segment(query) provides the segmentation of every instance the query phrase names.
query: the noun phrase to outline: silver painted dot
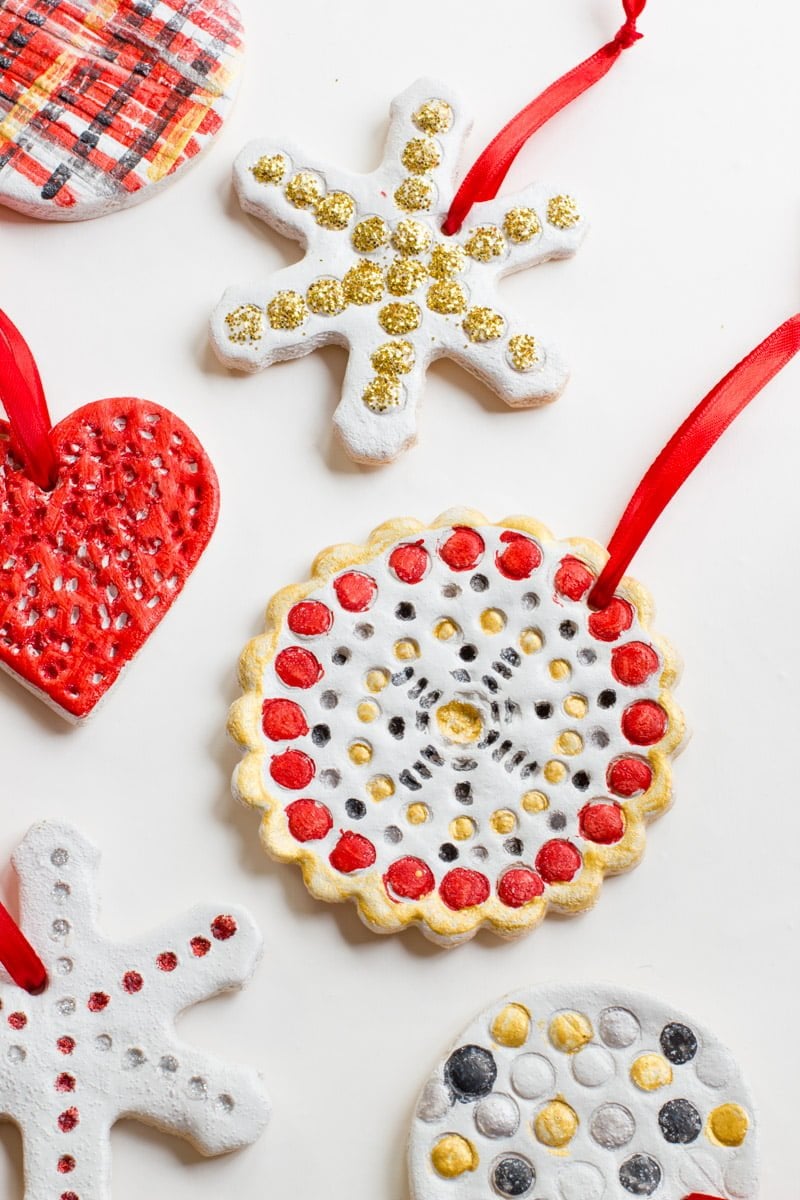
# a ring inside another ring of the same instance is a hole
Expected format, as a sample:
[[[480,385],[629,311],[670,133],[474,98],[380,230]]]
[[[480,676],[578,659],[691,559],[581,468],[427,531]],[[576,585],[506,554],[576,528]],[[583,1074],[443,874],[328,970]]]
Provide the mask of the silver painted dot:
[[[517,1057],[512,1066],[511,1073],[511,1081],[514,1091],[523,1098],[532,1099],[552,1092],[555,1082],[555,1072],[550,1062],[541,1055],[528,1053]]]
[[[208,1090],[206,1081],[203,1077],[195,1076],[188,1081],[188,1090],[190,1095],[194,1098],[203,1100],[207,1098]]]
[[[452,599],[460,595],[461,591],[461,587],[455,583],[447,583],[442,588],[442,594],[445,598]]]
[[[102,1052],[107,1052],[111,1050],[112,1046],[112,1038],[106,1034],[95,1037],[95,1045],[96,1049]]]
[[[56,973],[63,976],[69,975],[73,969],[73,961],[68,957],[61,957],[56,960],[55,967]]]
[[[62,881],[55,883],[52,889],[52,895],[54,900],[58,903],[63,903],[67,901],[71,894],[71,889],[69,885]]]
[[[50,859],[53,866],[58,867],[63,867],[69,862],[69,854],[67,850],[63,848],[55,848],[51,854]]]
[[[636,1129],[635,1120],[631,1112],[621,1104],[607,1103],[595,1110],[590,1121],[590,1133],[595,1142],[607,1149],[616,1149],[626,1145],[633,1139]]]
[[[17,1064],[24,1062],[27,1056],[27,1053],[24,1047],[17,1045],[11,1045],[8,1049],[7,1056],[10,1062]]]
[[[324,787],[333,789],[339,785],[341,777],[340,772],[332,768],[321,771],[319,778],[321,783]]]
[[[58,918],[52,922],[51,929],[51,935],[54,940],[64,939],[70,931],[70,925],[68,921],[62,918]]]
[[[60,1015],[65,1016],[71,1016],[76,1010],[76,1000],[72,997],[63,997],[57,1001],[56,1008]]]
[[[141,1049],[136,1047],[127,1049],[124,1055],[123,1064],[126,1069],[134,1069],[142,1066],[147,1061],[145,1053]]]
[[[417,1107],[417,1116],[422,1120],[428,1122],[434,1122],[440,1119],[449,1111],[452,1101],[449,1091],[439,1079],[432,1079],[425,1085]]]
[[[602,1039],[605,1044],[613,1048],[625,1048],[631,1045],[639,1038],[641,1031],[638,1019],[630,1010],[620,1007],[609,1007],[601,1013],[598,1022],[598,1028]]]
[[[481,845],[477,845],[471,849],[470,853],[477,861],[486,861],[489,854],[487,848]]]
[[[175,1074],[179,1068],[178,1060],[173,1056],[168,1055],[162,1057],[159,1062],[159,1069],[164,1075],[171,1076]]]
[[[496,1093],[488,1096],[477,1105],[475,1112],[475,1122],[479,1132],[490,1138],[503,1138],[512,1136],[516,1131],[519,1125],[520,1116],[517,1104],[510,1096],[500,1093]]]
[[[608,1050],[600,1046],[590,1045],[572,1057],[572,1071],[577,1082],[587,1087],[597,1087],[606,1083],[614,1076],[615,1070],[614,1058]]]
[[[223,1113],[227,1115],[231,1114],[235,1107],[235,1103],[232,1097],[228,1094],[222,1094],[216,1097],[216,1107]]]

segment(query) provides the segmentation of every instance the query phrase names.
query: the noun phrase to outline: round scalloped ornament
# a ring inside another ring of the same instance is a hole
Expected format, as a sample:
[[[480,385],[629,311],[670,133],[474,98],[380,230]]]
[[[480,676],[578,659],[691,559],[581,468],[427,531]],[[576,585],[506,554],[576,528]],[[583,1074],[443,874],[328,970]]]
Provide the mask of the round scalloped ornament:
[[[268,607],[266,632],[248,644],[239,667],[244,696],[232,706],[228,728],[245,753],[233,779],[235,795],[262,813],[261,840],[272,857],[300,864],[308,890],[324,901],[354,900],[366,925],[381,933],[418,925],[430,939],[448,946],[468,939],[482,926],[510,939],[536,926],[548,910],[574,914],[595,904],[605,875],[633,868],[644,852],[646,823],[669,807],[672,759],[685,735],[683,717],[670,696],[679,670],[673,650],[651,630],[652,604],[645,590],[631,578],[624,578],[611,603],[595,613],[586,601],[607,554],[598,544],[584,539],[555,540],[544,526],[524,516],[494,524],[472,510],[450,510],[429,526],[401,518],[378,527],[364,546],[342,545],[325,551],[314,561],[311,581],[279,591]]]

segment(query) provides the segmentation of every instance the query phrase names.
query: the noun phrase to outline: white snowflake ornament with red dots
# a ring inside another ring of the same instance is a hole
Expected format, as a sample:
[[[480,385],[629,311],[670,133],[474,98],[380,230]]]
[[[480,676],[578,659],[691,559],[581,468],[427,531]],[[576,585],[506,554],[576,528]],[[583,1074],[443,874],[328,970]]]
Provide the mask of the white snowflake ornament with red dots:
[[[32,995],[8,981],[0,982],[0,1114],[18,1124],[24,1140],[25,1200],[106,1200],[111,1194],[110,1128],[120,1117],[132,1117],[188,1139],[205,1155],[221,1154],[253,1143],[264,1130],[270,1111],[262,1080],[252,1068],[231,1066],[182,1042],[175,1032],[174,1020],[185,1008],[217,993],[242,986],[252,973],[260,953],[261,937],[246,911],[197,906],[180,919],[133,943],[113,943],[98,933],[96,877],[100,854],[70,825],[45,822],[32,827],[12,858],[20,881],[21,929],[47,968],[48,984],[40,994]]]

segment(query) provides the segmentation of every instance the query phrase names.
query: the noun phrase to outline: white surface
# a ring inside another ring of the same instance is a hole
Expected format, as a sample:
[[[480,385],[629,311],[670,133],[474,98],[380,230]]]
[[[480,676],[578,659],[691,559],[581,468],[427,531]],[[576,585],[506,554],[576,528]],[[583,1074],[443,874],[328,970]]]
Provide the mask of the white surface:
[[[73,730],[8,678],[0,680],[4,789],[0,863],[35,817],[67,817],[103,848],[104,931],[131,937],[211,894],[248,906],[264,928],[265,960],[251,989],[191,1011],[178,1026],[187,1040],[265,1072],[276,1114],[262,1141],[233,1158],[205,1161],[181,1143],[127,1122],[114,1134],[114,1200],[277,1196],[405,1200],[404,1144],[417,1091],[459,1027],[498,994],[545,980],[601,978],[661,995],[712,1027],[737,1056],[761,1110],[764,1200],[793,1187],[800,1046],[795,1036],[800,812],[795,755],[799,658],[796,548],[800,362],[789,368],[738,422],[659,523],[634,566],[658,602],[657,626],[682,652],[687,667],[677,694],[695,735],[676,765],[676,807],[652,829],[643,866],[609,884],[596,911],[571,921],[554,919],[511,946],[486,935],[449,954],[414,933],[378,940],[355,915],[308,899],[297,871],[270,863],[257,847],[255,815],[232,807],[227,780],[238,754],[222,733],[240,648],[259,629],[270,592],[305,575],[314,552],[333,541],[363,538],[377,521],[405,512],[426,519],[459,502],[496,517],[528,510],[561,534],[606,538],[645,466],[694,403],[739,357],[800,305],[800,157],[796,149],[798,11],[789,0],[758,7],[744,0],[653,3],[641,21],[647,36],[599,87],[537,136],[508,177],[509,192],[535,177],[564,180],[588,207],[593,227],[579,257],[512,278],[504,286],[516,309],[542,313],[574,368],[565,397],[543,411],[511,412],[461,371],[442,363],[430,372],[419,446],[385,469],[356,468],[333,443],[330,416],[341,388],[345,356],[333,348],[253,377],[229,378],[205,340],[208,314],[228,282],[296,261],[298,250],[242,214],[230,188],[230,165],[241,144],[278,126],[333,160],[363,171],[377,162],[385,131],[384,102],[422,72],[440,74],[469,95],[478,119],[470,148],[475,153],[515,109],[613,32],[620,20],[616,0],[513,0],[459,17],[454,6],[411,0],[401,9],[361,0],[309,0],[303,10],[244,1],[251,60],[237,108],[210,157],[150,204],[92,223],[57,228],[1,214],[2,302],[33,342],[56,416],[103,394],[137,393],[174,408],[201,435],[220,473],[223,512],[215,538],[180,600],[92,723]],[[17,1136],[1,1132],[0,1191],[11,1200],[23,1195]],[[11,866],[0,873],[3,896],[15,904]]]

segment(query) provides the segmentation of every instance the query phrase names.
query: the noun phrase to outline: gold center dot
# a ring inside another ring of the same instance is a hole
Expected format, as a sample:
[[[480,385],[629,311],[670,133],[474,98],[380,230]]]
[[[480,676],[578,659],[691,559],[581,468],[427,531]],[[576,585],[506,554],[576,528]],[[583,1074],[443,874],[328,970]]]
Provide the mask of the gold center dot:
[[[470,817],[461,816],[453,820],[450,824],[449,828],[451,837],[455,840],[460,841],[469,840],[475,833],[477,828],[475,823]]]
[[[457,744],[468,744],[477,741],[483,730],[483,720],[479,709],[472,704],[462,701],[454,700],[440,707],[435,714],[440,732],[445,739]]]
[[[534,629],[525,629],[520,636],[520,646],[524,653],[529,654],[537,653],[542,649],[543,643],[543,638],[540,632]]]
[[[409,805],[406,811],[406,818],[411,825],[420,825],[425,823],[428,819],[429,815],[429,811],[426,805],[420,802],[416,802]]]
[[[532,790],[523,794],[521,801],[522,806],[525,812],[533,814],[545,811],[549,806],[549,801],[547,797],[543,792],[536,790]]]
[[[370,723],[377,719],[380,714],[380,710],[377,704],[373,701],[363,701],[357,707],[357,716],[360,721],[366,723]]]
[[[513,812],[507,809],[502,809],[494,812],[489,820],[492,828],[496,833],[505,835],[511,833],[514,829],[516,825],[516,818]]]
[[[481,627],[486,634],[496,634],[500,633],[504,630],[506,623],[506,619],[504,613],[497,609],[485,609],[480,616],[480,621]]]
[[[438,622],[434,628],[434,635],[437,639],[446,641],[451,639],[458,634],[459,628],[455,622],[446,617]]]

